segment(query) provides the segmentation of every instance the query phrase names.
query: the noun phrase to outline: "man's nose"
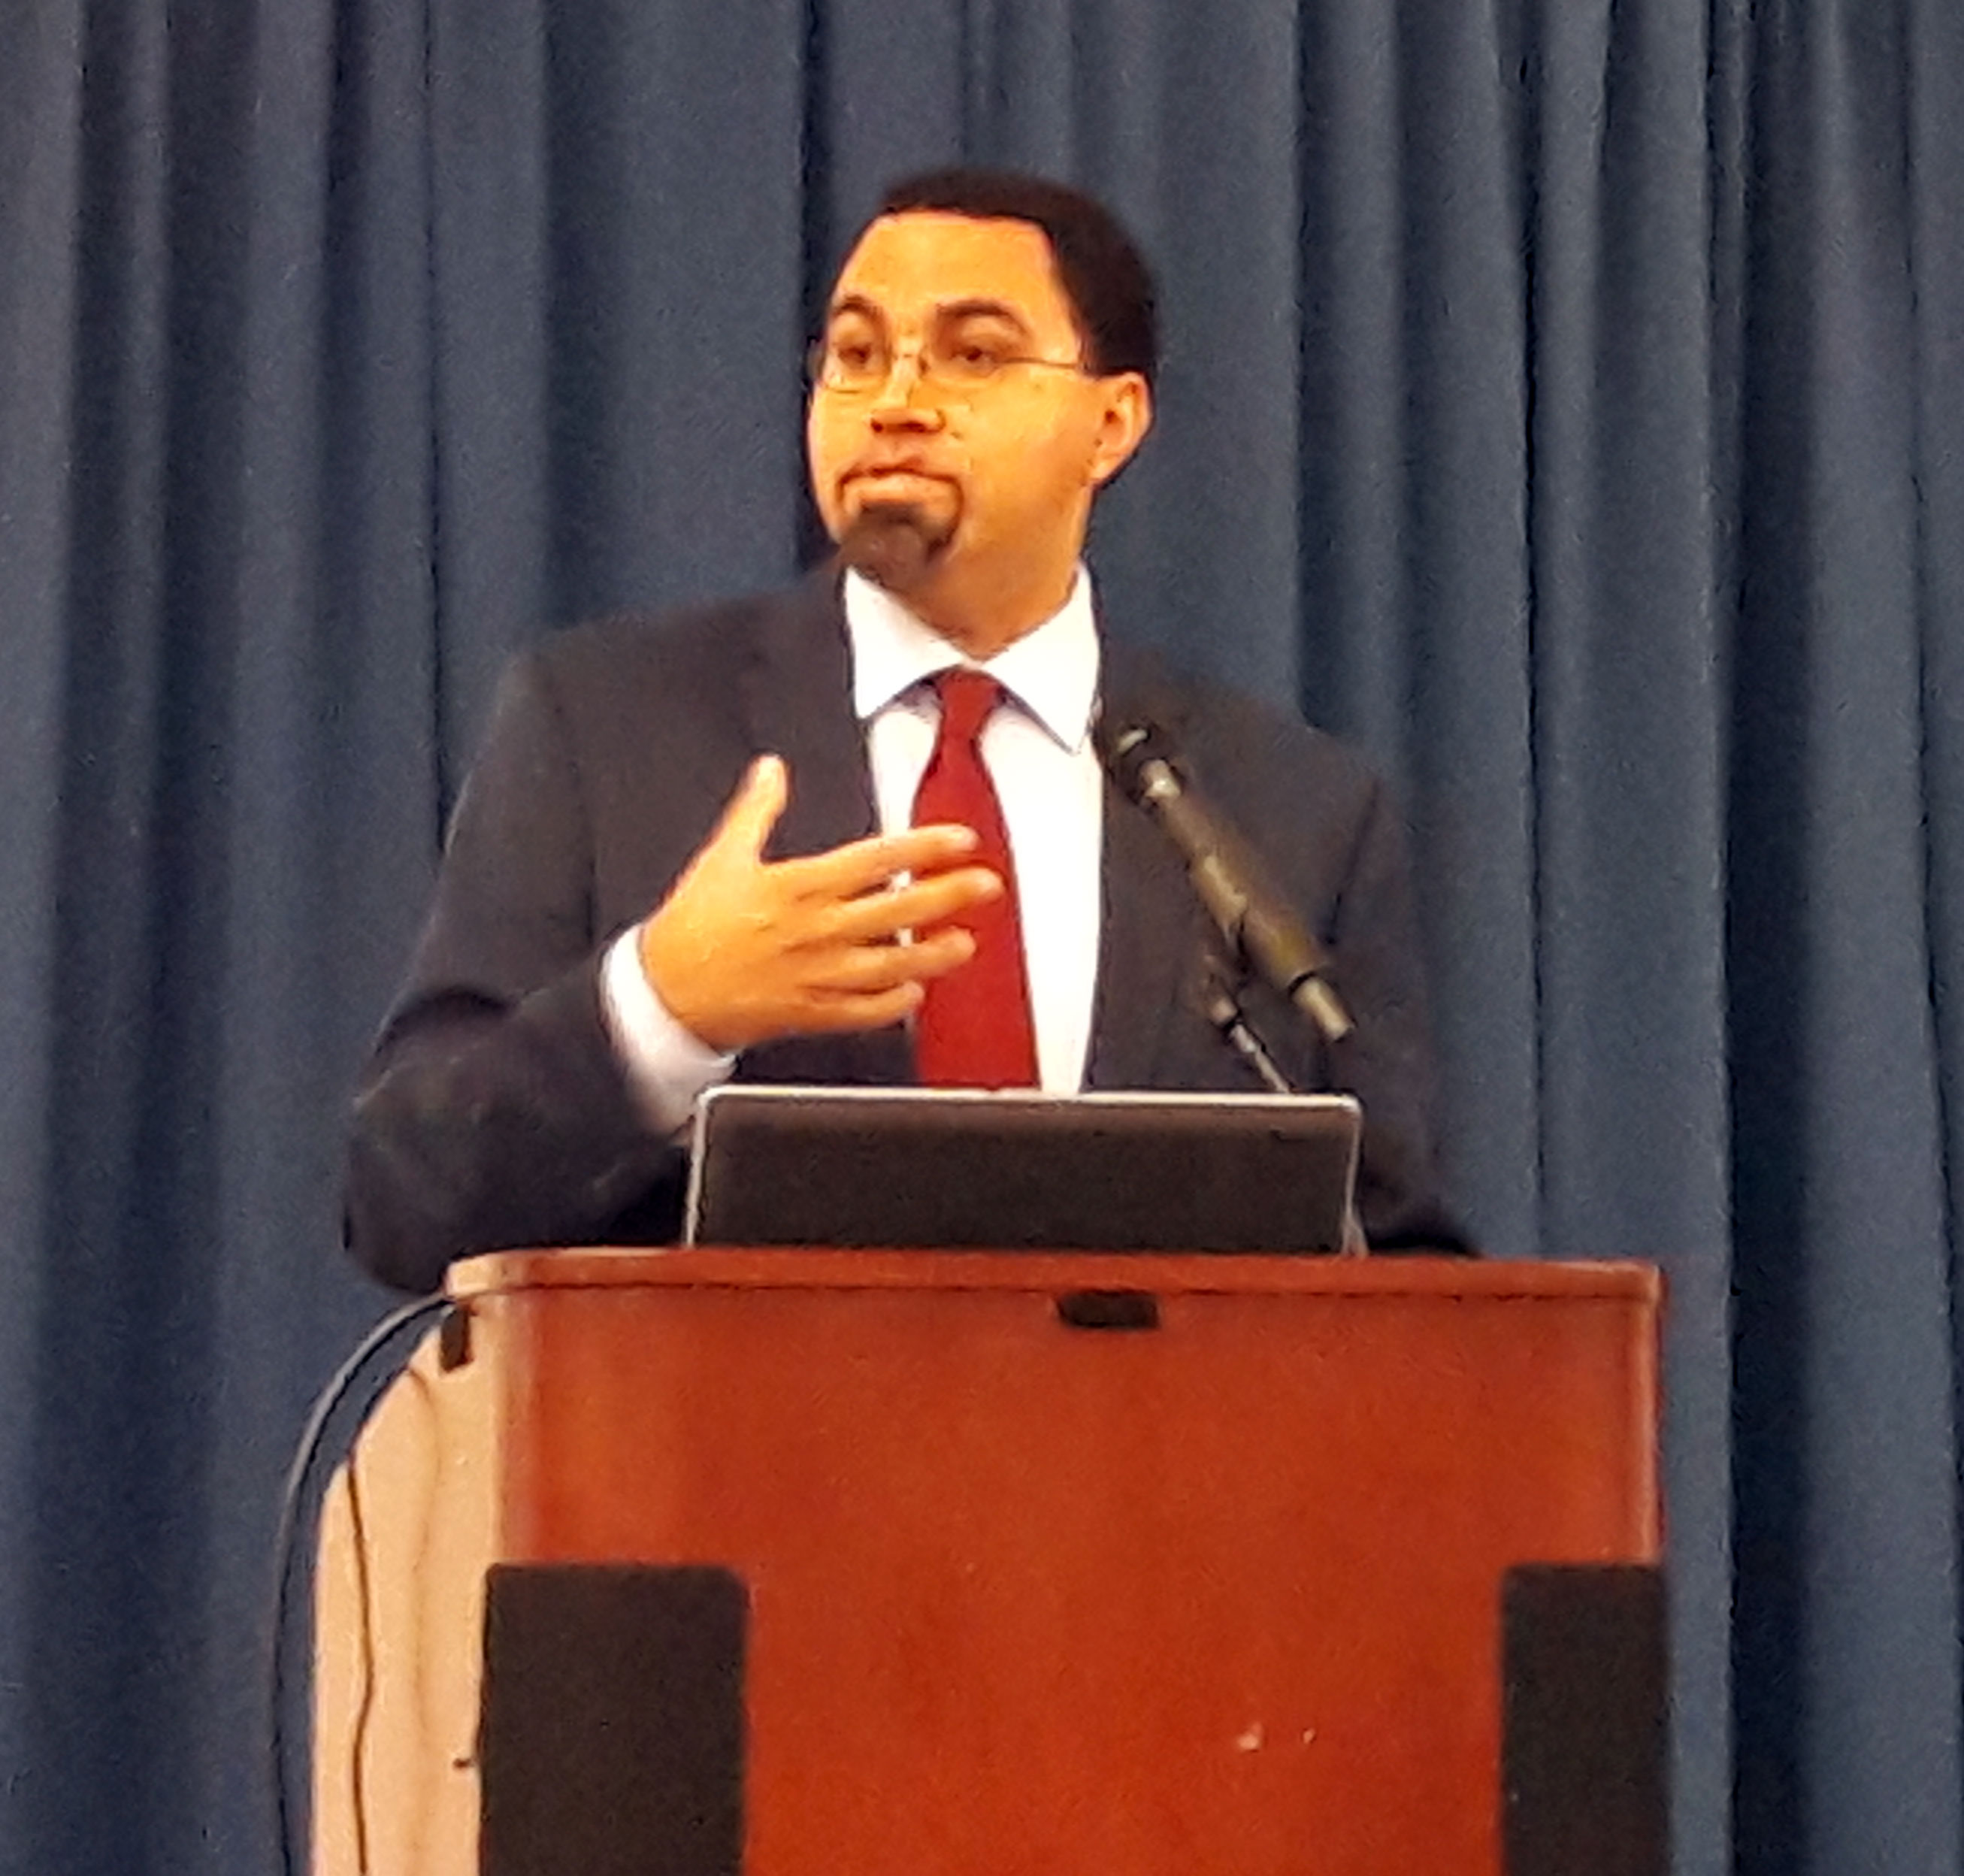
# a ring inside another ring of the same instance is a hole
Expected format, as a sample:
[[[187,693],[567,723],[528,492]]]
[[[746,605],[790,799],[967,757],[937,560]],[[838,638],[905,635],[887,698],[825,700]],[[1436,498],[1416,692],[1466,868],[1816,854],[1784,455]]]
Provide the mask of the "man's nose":
[[[945,425],[945,415],[932,405],[899,401],[883,401],[870,410],[869,418],[871,427],[879,433],[936,433]]]
[[[869,415],[876,429],[938,430],[945,421],[944,413],[931,395],[922,396],[927,380],[921,352],[917,349],[895,351],[885,380],[875,395]]]

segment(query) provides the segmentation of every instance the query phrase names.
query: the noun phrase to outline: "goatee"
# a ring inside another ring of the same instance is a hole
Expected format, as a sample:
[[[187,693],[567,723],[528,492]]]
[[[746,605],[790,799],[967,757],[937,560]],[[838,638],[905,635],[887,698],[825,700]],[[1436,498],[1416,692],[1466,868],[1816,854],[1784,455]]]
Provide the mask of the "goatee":
[[[953,531],[952,521],[932,518],[918,504],[897,502],[869,502],[849,522],[839,541],[839,555],[845,564],[888,592],[903,597],[919,588],[949,543]]]

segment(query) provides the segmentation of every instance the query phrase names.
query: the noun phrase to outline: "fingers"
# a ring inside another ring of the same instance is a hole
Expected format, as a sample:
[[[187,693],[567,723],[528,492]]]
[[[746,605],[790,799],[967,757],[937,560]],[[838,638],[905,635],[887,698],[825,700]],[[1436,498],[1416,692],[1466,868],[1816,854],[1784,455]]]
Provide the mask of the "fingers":
[[[924,982],[958,968],[974,955],[974,938],[954,919],[1006,890],[993,870],[973,864],[977,836],[968,828],[945,823],[855,842],[826,853],[773,862],[762,857],[788,800],[790,781],[782,759],[768,754],[753,761],[726,804],[714,831],[663,901],[642,923],[637,942],[643,975],[669,1013],[708,1046],[728,1051],[800,1031],[872,1029],[902,1020],[919,1005]]]
[[[803,994],[803,1028],[809,1031],[829,1031],[881,1027],[903,1020],[920,1005],[926,981],[957,969],[974,955],[974,936],[964,928],[952,927],[931,937],[909,944],[871,944],[839,949],[829,957],[823,974],[807,977]]]
[[[912,981],[879,993],[814,993],[807,1001],[800,1027],[801,1033],[815,1034],[868,1030],[886,1027],[904,1021],[919,1008],[924,993],[921,983]]]
[[[888,941],[903,932],[919,932],[938,926],[976,906],[1001,896],[1004,888],[1000,876],[987,867],[972,867],[913,879],[905,884],[826,906],[814,913],[812,935],[823,942],[864,943]]]
[[[971,858],[977,843],[974,831],[958,824],[942,823],[906,829],[894,834],[871,836],[815,855],[781,862],[778,870],[788,886],[800,894],[822,898],[849,898],[884,886],[899,874],[923,875],[941,872]]]
[[[836,993],[855,996],[882,993],[905,984],[923,982],[945,974],[970,960],[976,948],[973,935],[966,928],[952,925],[909,944],[875,943],[836,945],[807,955],[804,974],[807,986],[816,994]]]
[[[830,898],[849,897],[884,886],[897,874],[932,874],[958,864],[972,854],[978,838],[972,829],[958,823],[937,823],[862,839],[822,853],[781,862],[775,868],[787,887],[798,895]],[[788,768],[779,755],[767,753],[755,758],[726,805],[705,848],[722,849],[758,862],[789,798]]]
[[[759,859],[770,835],[782,813],[788,797],[788,769],[781,756],[766,753],[753,760],[726,806],[707,847],[726,851],[753,862]]]

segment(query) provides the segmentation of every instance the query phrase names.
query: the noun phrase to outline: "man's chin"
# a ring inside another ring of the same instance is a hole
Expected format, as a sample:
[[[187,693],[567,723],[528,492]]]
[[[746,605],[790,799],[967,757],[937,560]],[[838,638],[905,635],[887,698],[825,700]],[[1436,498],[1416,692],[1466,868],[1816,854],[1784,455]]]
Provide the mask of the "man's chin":
[[[953,521],[931,515],[918,504],[907,502],[868,502],[849,519],[839,540],[839,556],[845,564],[889,592],[902,597],[919,590],[929,578],[952,540]]]

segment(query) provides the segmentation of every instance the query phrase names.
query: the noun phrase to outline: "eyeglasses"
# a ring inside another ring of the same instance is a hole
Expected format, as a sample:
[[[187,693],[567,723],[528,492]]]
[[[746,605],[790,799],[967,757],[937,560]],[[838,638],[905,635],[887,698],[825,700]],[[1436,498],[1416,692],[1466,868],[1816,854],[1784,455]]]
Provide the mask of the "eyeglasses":
[[[971,336],[933,337],[911,351],[891,348],[882,340],[855,335],[835,335],[821,338],[813,345],[807,356],[807,373],[814,387],[847,397],[872,395],[886,388],[898,363],[911,359],[921,384],[948,396],[959,397],[980,393],[1010,369],[1058,370],[1082,375],[1086,368],[1080,360],[1064,360],[1021,355]]]

